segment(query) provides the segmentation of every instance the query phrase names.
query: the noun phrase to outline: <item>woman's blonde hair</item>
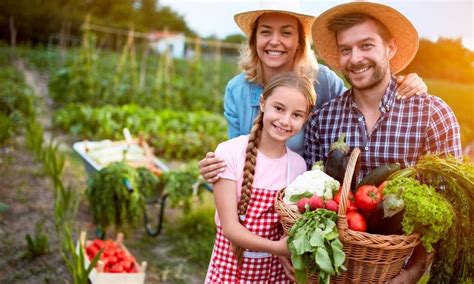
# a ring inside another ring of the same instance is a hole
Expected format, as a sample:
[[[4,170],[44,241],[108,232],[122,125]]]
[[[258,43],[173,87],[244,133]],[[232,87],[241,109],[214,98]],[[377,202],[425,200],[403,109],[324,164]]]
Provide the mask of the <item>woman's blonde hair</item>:
[[[263,127],[263,122],[264,112],[261,111],[255,119],[250,134],[246,150],[246,154],[243,172],[244,171],[242,184],[241,195],[238,206],[238,216],[245,215],[251,197],[256,163],[257,152]],[[296,89],[305,96],[307,103],[307,120],[316,102],[316,95],[313,84],[313,80],[304,75],[299,74],[295,72],[287,72],[275,75],[265,87],[262,95],[264,101],[273,94],[273,92],[277,87],[284,86]],[[237,248],[237,258],[240,259],[242,251],[241,249]]]
[[[297,19],[298,39],[298,43],[299,47],[296,52],[294,60],[294,67],[293,71],[312,79],[313,81],[317,76],[318,70],[318,66],[315,54],[314,53],[311,48],[311,35],[305,33],[301,22]],[[252,29],[252,32],[246,44],[241,51],[239,63],[240,68],[242,68],[245,73],[245,78],[250,82],[262,85],[264,85],[263,78],[263,70],[262,63],[257,53],[256,46],[256,35],[258,24],[260,17],[255,22]]]

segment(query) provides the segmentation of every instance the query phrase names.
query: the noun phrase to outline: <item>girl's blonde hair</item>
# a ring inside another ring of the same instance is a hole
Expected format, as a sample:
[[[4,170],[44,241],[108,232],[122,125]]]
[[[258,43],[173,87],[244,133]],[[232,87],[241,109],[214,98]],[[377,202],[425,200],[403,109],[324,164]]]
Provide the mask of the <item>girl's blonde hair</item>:
[[[299,47],[296,52],[294,60],[294,67],[293,71],[312,79],[313,81],[317,76],[318,70],[318,66],[315,54],[313,52],[310,44],[311,36],[305,33],[301,22],[297,19],[298,39]],[[256,35],[259,19],[258,17],[253,26],[251,34],[245,47],[241,51],[239,63],[240,68],[242,68],[245,73],[245,78],[250,82],[262,85],[264,85],[263,78],[263,70],[262,63],[257,53],[256,46]]]

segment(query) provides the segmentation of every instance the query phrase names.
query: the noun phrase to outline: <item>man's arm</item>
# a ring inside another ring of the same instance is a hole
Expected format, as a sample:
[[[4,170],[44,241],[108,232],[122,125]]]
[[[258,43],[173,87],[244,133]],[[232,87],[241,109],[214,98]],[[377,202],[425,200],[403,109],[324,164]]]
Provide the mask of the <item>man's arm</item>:
[[[457,120],[453,112],[447,104],[439,98],[433,97],[430,105],[429,126],[426,134],[425,153],[427,153],[451,155],[459,159],[462,159],[462,151],[460,137],[460,128]]]
[[[396,277],[388,281],[388,284],[403,284],[416,283],[423,275],[426,270],[431,264],[433,260],[434,253],[427,253],[423,245],[419,244],[414,250],[412,256],[411,256],[407,265]]]

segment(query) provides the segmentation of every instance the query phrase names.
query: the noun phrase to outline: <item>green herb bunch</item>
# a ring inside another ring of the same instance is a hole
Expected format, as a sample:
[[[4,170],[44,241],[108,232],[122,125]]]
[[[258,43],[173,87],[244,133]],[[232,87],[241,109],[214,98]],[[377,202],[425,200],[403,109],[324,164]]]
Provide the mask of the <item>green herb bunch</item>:
[[[331,276],[341,273],[345,268],[343,265],[345,259],[345,255],[342,249],[342,244],[339,239],[338,230],[336,226],[337,218],[337,213],[324,209],[319,209],[315,211],[305,212],[292,227],[289,232],[288,244],[291,255],[292,263],[295,269],[295,276],[298,283],[306,283],[308,274],[312,276],[318,273],[318,283],[329,283]]]
[[[405,234],[411,234],[415,232],[422,234],[421,241],[428,252],[434,251],[432,245],[445,236],[453,222],[454,212],[450,203],[440,194],[436,192],[434,188],[424,184],[420,184],[416,179],[400,177],[390,181],[384,191],[384,195],[392,194],[400,196],[404,203],[404,212],[402,224],[403,230]]]
[[[455,214],[453,224],[445,236],[435,247],[436,252],[433,263],[430,270],[430,276],[429,283],[462,283],[474,279],[474,227],[472,223],[472,216],[474,216],[474,164],[470,163],[462,162],[452,157],[443,158],[436,155],[426,155],[420,159],[415,166],[401,170],[392,175],[389,179],[394,179],[398,177],[412,177],[432,186],[450,202]]]
[[[139,172],[134,168],[122,162],[117,162],[109,165],[93,175],[88,182],[88,187],[86,191],[95,224],[100,225],[105,231],[109,226],[114,225],[117,230],[125,230],[129,228],[134,228],[141,224],[145,206],[142,190],[148,191],[142,187],[142,183]],[[126,186],[127,182],[134,191],[129,191]]]

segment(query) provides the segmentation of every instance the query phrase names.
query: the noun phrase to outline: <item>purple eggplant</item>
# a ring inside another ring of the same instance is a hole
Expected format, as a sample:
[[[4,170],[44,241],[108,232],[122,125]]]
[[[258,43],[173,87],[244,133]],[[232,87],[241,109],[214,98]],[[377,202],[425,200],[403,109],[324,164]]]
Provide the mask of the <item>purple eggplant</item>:
[[[324,167],[325,173],[337,180],[342,186],[347,165],[349,160],[349,156],[350,150],[348,145],[344,141],[347,133],[342,133],[338,140],[335,142],[331,143],[330,148],[326,162]]]

